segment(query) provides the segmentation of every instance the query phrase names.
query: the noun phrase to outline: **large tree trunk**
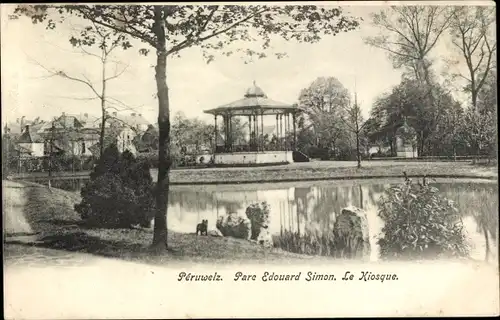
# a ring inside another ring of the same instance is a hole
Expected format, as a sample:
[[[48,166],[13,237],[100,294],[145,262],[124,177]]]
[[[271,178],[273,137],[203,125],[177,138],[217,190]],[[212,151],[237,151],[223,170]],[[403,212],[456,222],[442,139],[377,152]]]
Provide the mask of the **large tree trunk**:
[[[159,105],[158,119],[159,131],[159,151],[158,176],[156,193],[156,209],[154,223],[154,228],[153,247],[156,249],[167,249],[167,213],[169,186],[170,154],[170,116],[168,90],[166,75],[167,61],[167,56],[165,31],[165,21],[163,15],[163,6],[155,6],[155,32],[157,40],[157,64],[155,68],[156,73],[155,76],[157,86]]]

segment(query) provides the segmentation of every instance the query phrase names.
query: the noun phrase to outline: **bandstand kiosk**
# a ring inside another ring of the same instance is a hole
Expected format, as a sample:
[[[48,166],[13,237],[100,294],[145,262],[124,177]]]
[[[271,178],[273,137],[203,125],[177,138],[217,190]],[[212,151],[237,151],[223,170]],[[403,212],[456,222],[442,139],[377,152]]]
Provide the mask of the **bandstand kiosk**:
[[[219,137],[218,120],[222,117],[223,125],[223,146],[215,143],[214,158],[214,164],[231,166],[242,165],[256,165],[285,164],[293,162],[293,152],[296,146],[296,118],[299,111],[296,105],[291,105],[271,100],[255,83],[247,90],[243,98],[234,102],[203,112],[214,115],[215,125],[215,141]],[[248,122],[248,143],[243,145],[234,144],[232,125],[234,117],[246,117]],[[264,141],[264,117],[275,116],[276,127],[273,142]]]

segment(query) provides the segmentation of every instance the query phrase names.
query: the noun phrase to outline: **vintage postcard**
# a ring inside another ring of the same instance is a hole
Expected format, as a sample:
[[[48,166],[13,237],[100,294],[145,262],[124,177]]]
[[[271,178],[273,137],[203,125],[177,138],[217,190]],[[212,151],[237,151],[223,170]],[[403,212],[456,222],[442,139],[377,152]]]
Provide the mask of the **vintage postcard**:
[[[5,319],[255,318],[429,316],[493,316],[499,314],[499,236],[496,9],[494,1],[435,1],[409,2],[345,1],[263,2],[133,3],[109,4],[83,3],[1,4],[1,83],[4,305]]]

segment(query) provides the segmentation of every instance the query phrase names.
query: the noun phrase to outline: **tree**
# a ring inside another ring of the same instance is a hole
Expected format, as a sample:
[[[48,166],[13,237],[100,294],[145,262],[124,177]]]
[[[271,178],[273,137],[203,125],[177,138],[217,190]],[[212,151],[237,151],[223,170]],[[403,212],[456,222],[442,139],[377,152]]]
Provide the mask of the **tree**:
[[[362,135],[364,127],[367,122],[363,122],[363,119],[360,107],[357,100],[357,93],[355,93],[355,99],[354,104],[347,109],[347,118],[341,117],[349,131],[355,135],[356,147],[356,151],[357,169],[361,168],[361,143]]]
[[[439,85],[434,85],[435,98],[433,104],[426,103],[427,90],[416,80],[410,80],[406,79],[392,89],[390,93],[386,94],[378,98],[372,112],[372,117],[377,119],[381,124],[377,135],[386,137],[391,143],[395,143],[395,135],[398,128],[403,125],[404,120],[407,120],[407,124],[415,129],[417,133],[417,146],[419,155],[423,155],[431,153],[433,149],[432,144],[433,140],[439,144],[439,139],[443,137],[441,135],[445,130],[443,127],[446,123],[444,118],[448,115],[451,109],[456,105],[456,100]]]
[[[210,148],[213,150],[213,145],[214,130],[213,125],[210,125],[203,121],[197,118],[187,118],[184,113],[178,112],[175,116],[172,125],[172,147],[176,146],[178,150],[180,150],[189,147],[189,152],[198,154],[202,152],[204,148]]]
[[[435,127],[443,113],[438,111],[437,101],[436,82],[432,70],[432,61],[430,54],[443,34],[449,27],[455,9],[445,6],[392,6],[372,15],[372,23],[381,30],[379,36],[365,38],[367,43],[388,53],[395,68],[402,68],[411,74],[411,78],[417,80],[416,86],[422,86],[425,93],[420,99],[428,105],[427,111],[432,110],[434,117],[428,116],[426,120],[431,121],[430,126]],[[420,137],[423,144],[424,137]],[[432,135],[432,130],[427,134]],[[423,150],[421,146],[420,155]]]
[[[242,117],[232,117],[231,120],[231,124],[228,126],[230,127],[232,143],[236,145],[238,145],[245,144],[247,139],[246,136],[245,132],[248,127],[248,122],[244,122]],[[221,132],[226,132],[225,126],[226,128],[225,122],[222,122],[218,130],[219,134]],[[259,129],[256,136],[259,137],[260,135]]]
[[[51,7],[63,21],[69,14],[106,28],[118,34],[124,34],[147,45],[139,50],[141,54],[146,54],[152,49],[156,51],[155,77],[157,86],[159,138],[159,161],[157,197],[157,210],[154,227],[153,247],[160,249],[167,247],[167,220],[166,216],[168,199],[170,161],[170,106],[167,82],[167,57],[178,56],[186,48],[199,47],[209,62],[214,58],[213,51],[230,56],[236,50],[250,56],[265,57],[264,51],[270,48],[271,39],[275,36],[288,40],[313,43],[319,41],[322,35],[332,36],[341,32],[355,29],[358,25],[358,20],[343,15],[341,9],[310,6],[273,6],[255,5],[247,6],[227,5],[223,6],[213,5],[87,5],[53,6],[42,5],[34,6],[35,10],[26,10],[25,4],[19,10],[22,14],[28,11],[34,23],[46,21],[49,27],[55,27],[55,22],[49,14]],[[230,45],[236,42],[262,42],[262,51],[243,47],[235,49]],[[276,53],[277,57],[282,57],[284,53]]]
[[[320,77],[311,83],[309,87],[302,90],[299,96],[299,105],[305,117],[303,121],[308,123],[313,128],[317,139],[316,143],[319,147],[335,149],[337,140],[345,136],[346,130],[341,118],[346,115],[346,109],[350,102],[349,92],[338,79],[331,77]]]
[[[80,49],[83,55],[99,59],[101,70],[100,88],[85,75],[81,77],[69,74],[62,70],[53,70],[48,68],[37,62],[34,62],[44,69],[52,76],[58,76],[67,80],[82,84],[89,88],[92,97],[88,98],[71,98],[81,100],[92,100],[97,99],[100,101],[101,113],[100,135],[99,139],[100,149],[100,156],[103,153],[106,121],[109,119],[109,109],[113,109],[122,110],[124,103],[116,99],[110,97],[107,93],[107,88],[108,82],[121,76],[127,70],[128,64],[119,68],[120,62],[116,61],[112,61],[112,55],[117,48],[128,49],[130,45],[127,42],[126,37],[122,34],[111,32],[95,23],[82,29],[72,28],[77,33],[68,40],[72,45]],[[115,66],[113,74],[108,76],[108,63],[115,62]],[[90,51],[89,48],[95,45],[99,48],[99,54]]]
[[[373,37],[368,37],[364,40],[370,45],[386,51],[393,62],[394,67],[413,71],[416,80],[422,81],[431,87],[432,81],[430,52],[436,45],[445,30],[449,27],[453,13],[453,9],[445,6],[392,6],[389,8],[383,9],[378,13],[372,14],[372,21],[374,25],[380,29],[381,34]]]
[[[450,32],[452,37],[452,43],[459,52],[467,67],[466,76],[459,72],[453,75],[462,78],[466,81],[465,91],[470,93],[472,105],[477,108],[478,100],[478,96],[490,73],[493,71],[496,48],[495,22],[496,20],[494,7],[475,6],[463,6],[455,9],[452,16]]]

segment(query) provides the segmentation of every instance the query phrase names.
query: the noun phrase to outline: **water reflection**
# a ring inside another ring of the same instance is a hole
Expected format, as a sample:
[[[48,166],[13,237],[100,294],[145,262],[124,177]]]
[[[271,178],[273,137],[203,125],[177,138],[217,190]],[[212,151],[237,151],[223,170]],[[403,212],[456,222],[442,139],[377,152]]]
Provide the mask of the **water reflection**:
[[[210,229],[214,229],[217,216],[233,212],[244,214],[247,207],[253,203],[267,201],[271,208],[271,219],[270,232],[275,235],[289,234],[293,238],[324,234],[331,232],[336,216],[342,208],[351,205],[363,208],[367,212],[372,252],[371,260],[376,260],[378,256],[377,236],[381,231],[384,222],[378,218],[376,203],[385,190],[400,181],[387,181],[374,183],[369,181],[334,181],[330,182],[321,182],[245,185],[199,186],[171,186],[169,198],[168,224],[170,229],[178,232],[195,233],[196,225],[203,219],[208,219]],[[449,181],[432,184],[440,190],[442,195],[456,202],[473,247],[471,254],[474,259],[484,259],[487,254],[493,260],[497,252],[499,219],[498,185],[491,183],[477,182]],[[54,187],[69,190],[79,190],[87,180],[56,180],[51,183]],[[327,252],[321,248],[309,248],[310,253]]]
[[[292,183],[279,186],[263,184],[250,186],[188,187],[172,187],[169,199],[169,227],[178,232],[194,232],[197,223],[203,219],[208,219],[210,229],[214,229],[216,220],[219,215],[235,211],[243,215],[248,205],[257,202],[267,201],[271,208],[271,234],[278,235],[286,233],[304,237],[313,234],[324,234],[331,231],[336,216],[344,207],[352,205],[364,208],[367,213],[372,251],[372,261],[378,258],[377,236],[383,227],[383,222],[378,218],[376,203],[379,198],[394,182],[372,184],[353,181],[349,183],[344,182],[314,183],[297,186]],[[472,257],[478,259],[484,259],[487,251],[492,257],[496,251],[498,232],[498,187],[492,183],[460,182],[434,184],[441,191],[443,195],[455,201],[462,215],[473,246]]]

